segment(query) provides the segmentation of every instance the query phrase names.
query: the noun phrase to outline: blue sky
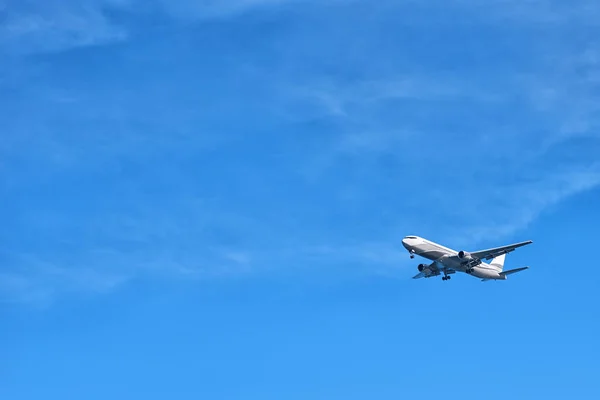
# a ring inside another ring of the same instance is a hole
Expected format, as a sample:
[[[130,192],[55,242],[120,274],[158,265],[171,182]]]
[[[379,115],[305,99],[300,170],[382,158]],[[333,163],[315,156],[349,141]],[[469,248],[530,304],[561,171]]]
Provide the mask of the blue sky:
[[[235,399],[598,398],[600,312],[594,255],[600,207],[600,6],[592,1],[512,1],[220,0],[100,0],[26,1],[0,0],[0,373],[0,397],[9,399],[120,398]],[[420,260],[409,260],[400,239],[414,233],[457,249],[474,250],[530,239],[535,243],[507,256],[506,267],[532,266],[508,281],[483,283],[461,274],[450,281],[411,279]]]

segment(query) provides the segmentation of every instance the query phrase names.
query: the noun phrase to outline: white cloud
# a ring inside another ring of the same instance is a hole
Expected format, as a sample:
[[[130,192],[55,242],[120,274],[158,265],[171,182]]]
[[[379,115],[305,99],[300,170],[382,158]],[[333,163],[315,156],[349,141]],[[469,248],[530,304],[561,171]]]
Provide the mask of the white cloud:
[[[89,265],[94,259],[80,260],[88,265],[70,265],[66,263],[59,264],[32,254],[20,254],[12,257],[12,264],[4,265],[4,269],[8,271],[0,274],[0,302],[11,302],[24,303],[43,307],[51,305],[57,298],[67,293],[81,294],[86,293],[99,294],[109,292],[127,282],[134,276],[131,270],[124,269],[120,271],[112,270],[104,265]]]
[[[161,13],[163,17],[173,19],[178,22],[190,22],[237,16],[245,11],[311,0],[150,0],[49,0],[42,2],[30,0],[7,0],[0,8],[6,15],[0,28],[0,49],[14,54],[26,54],[44,52],[55,52],[74,48],[109,44],[126,40],[131,36],[130,28],[125,21],[117,21],[111,15],[111,11],[125,12],[131,16],[137,16],[152,13]]]
[[[26,1],[22,2],[10,1],[5,8],[5,19],[0,29],[0,47],[12,53],[22,54],[59,51],[64,49],[104,44],[126,39],[128,34],[125,28],[114,23],[106,13],[105,8],[109,6],[115,6],[122,7],[125,3],[120,1],[110,0],[92,0],[70,1],[62,2],[51,1],[42,3]]]
[[[251,261],[251,257],[248,253],[237,251],[226,251],[222,254],[224,258],[238,264],[247,264]]]
[[[199,1],[179,0],[170,1],[168,0],[159,0],[163,8],[172,16],[181,20],[217,18],[235,15],[243,12],[247,10],[293,2],[301,1],[303,0],[203,0]]]
[[[456,241],[466,246],[477,242],[503,239],[526,227],[547,210],[563,201],[586,191],[596,189],[600,184],[600,163],[595,163],[587,166],[574,168],[559,172],[553,172],[532,182],[496,187],[486,187],[485,195],[479,196],[477,201],[464,201],[463,205],[478,211],[469,213],[468,218],[475,218],[467,223]]]
[[[598,187],[600,183],[600,171],[593,143],[600,146],[600,124],[597,92],[600,86],[596,80],[600,46],[595,39],[581,48],[566,46],[562,43],[545,42],[542,51],[531,52],[537,68],[532,71],[498,70],[473,77],[464,71],[449,75],[415,76],[411,74],[343,83],[321,78],[303,88],[304,99],[321,108],[321,112],[335,118],[343,128],[334,143],[313,157],[311,176],[312,181],[341,165],[368,165],[379,159],[394,159],[394,168],[386,170],[390,185],[406,185],[414,194],[406,196],[420,206],[435,210],[451,225],[438,229],[446,237],[468,246],[488,240],[502,240],[525,228],[548,209],[573,196]],[[398,110],[399,117],[386,119],[372,111],[386,108]],[[409,226],[400,215],[419,212],[418,206],[395,214],[399,225]],[[462,105],[460,112],[465,118],[464,124],[449,111],[456,102]],[[480,114],[493,117],[490,122],[478,118]],[[390,247],[397,245],[397,237],[390,238]],[[583,137],[593,142],[578,144]],[[398,99],[409,99],[407,103],[397,103]],[[353,164],[348,164],[347,157],[353,157]],[[472,110],[466,110],[467,104],[472,104]],[[499,126],[497,115],[503,116]]]
[[[129,28],[125,23],[114,20],[109,11],[114,10],[124,11],[133,15],[161,12],[180,21],[193,21],[236,16],[248,10],[260,10],[290,4],[303,3],[324,4],[313,0],[147,0],[49,0],[42,2],[30,0],[7,0],[0,5],[5,16],[0,31],[0,47],[18,53],[29,53],[55,51],[77,47],[106,44],[127,39],[130,35]],[[500,0],[494,1],[454,0],[449,2],[444,2],[444,5],[469,11],[478,10],[478,17],[496,19],[500,23],[506,22],[506,18],[515,21],[523,20],[528,22],[561,23],[584,22],[591,25],[598,25],[600,10],[595,1],[581,1],[565,3],[547,0],[531,1]],[[350,4],[360,2],[365,0],[327,0],[328,4]],[[431,6],[435,7],[437,2],[433,2]]]
[[[386,101],[395,100],[428,101],[455,101],[459,99],[475,99],[479,101],[495,101],[499,100],[492,93],[473,87],[468,87],[462,82],[451,76],[419,76],[413,74],[406,76],[393,76],[359,80],[351,83],[342,84],[324,76],[319,78],[311,77],[311,81],[286,88],[287,94],[291,100],[302,101],[312,101],[330,115],[351,118],[353,112],[358,108],[375,107]]]
[[[394,228],[373,229],[363,234],[361,225],[352,240],[320,231],[330,220],[302,221],[307,232],[302,241],[290,238],[293,234],[275,219],[293,212],[286,209],[269,221],[238,214],[234,206],[219,205],[219,199],[198,199],[198,194],[185,188],[199,188],[193,176],[177,166],[154,177],[169,183],[156,186],[170,194],[156,203],[146,202],[151,196],[141,188],[127,184],[117,188],[121,210],[100,207],[95,218],[70,215],[68,211],[27,212],[27,218],[16,222],[47,238],[62,237],[74,251],[66,258],[45,250],[20,248],[0,277],[0,291],[5,299],[46,303],[62,292],[108,292],[141,275],[196,279],[243,275],[283,265],[287,268],[316,261],[315,265],[357,263],[387,274],[409,261],[400,245],[401,234],[416,233],[414,228],[431,226],[457,245],[474,246],[479,242],[510,237],[563,200],[600,185],[600,167],[589,154],[550,160],[548,154],[582,136],[598,137],[598,43],[589,43],[583,50],[547,40],[530,54],[538,63],[524,71],[512,66],[470,77],[466,71],[426,72],[363,73],[358,79],[342,81],[320,75],[278,75],[268,83],[281,87],[281,108],[287,110],[299,103],[301,111],[293,114],[298,121],[322,118],[336,126],[313,152],[293,156],[303,168],[312,169],[312,182],[323,190],[318,199],[339,198],[334,214],[348,202],[369,215],[368,219],[379,216]],[[98,119],[114,122],[102,135],[72,130],[53,132],[44,119],[24,126],[0,142],[0,155],[24,154],[31,159],[54,158],[53,165],[101,170],[103,161],[117,172],[121,166],[114,160],[147,161],[169,152],[176,153],[204,148],[204,138],[198,140],[197,132],[137,132],[125,105],[134,100],[119,92],[100,105],[67,93],[58,97],[76,100],[87,124]],[[54,50],[121,40],[128,36],[127,27],[116,24],[103,9],[107,6],[134,9],[138,2],[98,1],[63,2],[60,7],[32,7],[16,13],[8,7],[8,23],[0,29],[0,45],[25,46],[29,51]],[[280,1],[165,2],[161,4],[175,18],[212,18],[284,3]],[[151,126],[163,116],[145,112],[145,124]],[[423,206],[437,214],[421,220]],[[252,200],[266,200],[264,192],[255,195]]]
[[[250,238],[238,246],[218,245],[223,241],[216,232],[234,235],[246,236],[249,231],[260,232],[260,224],[256,221],[230,213],[224,208],[217,208],[187,192],[184,184],[178,186],[176,195],[151,206],[137,186],[120,193],[120,212],[97,210],[75,215],[68,210],[48,210],[37,212],[31,210],[19,219],[19,224],[26,226],[32,238],[29,242],[11,241],[11,248],[3,252],[3,270],[0,276],[0,302],[19,302],[45,306],[66,295],[101,294],[115,290],[140,277],[174,280],[198,280],[237,277],[260,271],[261,267],[253,262],[253,255],[266,249],[244,248],[252,244]],[[126,206],[132,201],[132,207]]]

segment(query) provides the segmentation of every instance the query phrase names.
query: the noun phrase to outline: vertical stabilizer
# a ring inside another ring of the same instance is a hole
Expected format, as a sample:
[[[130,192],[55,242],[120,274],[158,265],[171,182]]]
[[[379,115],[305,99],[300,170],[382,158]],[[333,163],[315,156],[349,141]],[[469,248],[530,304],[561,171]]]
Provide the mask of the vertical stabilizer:
[[[492,260],[490,263],[490,265],[500,270],[501,272],[503,269],[504,263],[506,255],[507,254],[502,254],[492,259]]]

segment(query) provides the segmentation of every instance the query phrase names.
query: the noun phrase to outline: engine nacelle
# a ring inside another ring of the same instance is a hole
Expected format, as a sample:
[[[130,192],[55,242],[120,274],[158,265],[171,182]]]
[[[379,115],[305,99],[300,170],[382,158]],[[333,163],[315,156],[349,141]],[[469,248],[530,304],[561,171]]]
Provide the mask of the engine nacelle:
[[[463,261],[469,261],[473,259],[473,258],[470,253],[460,250],[458,254],[458,258]]]
[[[419,272],[423,272],[424,269],[428,267],[428,265],[426,264],[419,264],[418,266],[418,270]]]

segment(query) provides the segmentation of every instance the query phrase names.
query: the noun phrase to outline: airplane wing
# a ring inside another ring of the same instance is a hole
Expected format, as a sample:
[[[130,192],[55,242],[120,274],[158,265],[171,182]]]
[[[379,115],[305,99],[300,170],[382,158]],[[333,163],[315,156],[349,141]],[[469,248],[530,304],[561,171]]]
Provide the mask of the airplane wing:
[[[530,239],[529,241],[522,242],[505,246],[478,251],[470,253],[473,258],[478,259],[484,259],[489,260],[498,256],[509,253],[520,247],[533,243]]]
[[[412,280],[413,279],[417,279],[429,277],[429,276],[422,272],[419,272],[417,275],[413,276]]]
[[[413,279],[425,278],[429,278],[435,276],[439,276],[442,271],[438,266],[436,261],[434,261],[426,267],[420,272],[417,275],[413,276]],[[445,268],[446,272],[446,274],[451,274],[455,273],[455,271],[450,269]]]
[[[434,261],[417,274],[417,275],[413,276],[413,279],[426,278],[439,275],[440,273],[439,269],[437,266],[435,261]]]

